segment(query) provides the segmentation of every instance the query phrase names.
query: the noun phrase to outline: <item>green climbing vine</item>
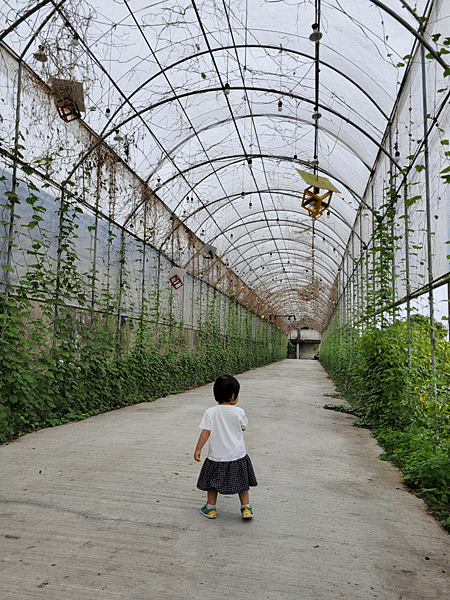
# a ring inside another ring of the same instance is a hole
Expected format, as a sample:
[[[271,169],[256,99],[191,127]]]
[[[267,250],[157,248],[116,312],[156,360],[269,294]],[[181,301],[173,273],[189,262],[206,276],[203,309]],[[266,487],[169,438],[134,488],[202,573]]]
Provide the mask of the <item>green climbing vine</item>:
[[[404,176],[408,168],[396,173],[391,171],[382,201],[372,208],[372,234],[368,252],[358,260],[364,266],[354,273],[362,273],[361,281],[364,291],[364,305],[352,310],[348,289],[344,291],[339,309],[323,337],[320,353],[320,361],[336,384],[337,390],[349,403],[344,405],[324,405],[329,409],[340,410],[359,416],[358,425],[368,427],[383,449],[382,459],[393,461],[403,473],[406,483],[422,497],[446,529],[450,531],[450,394],[450,343],[446,341],[447,329],[441,322],[431,322],[430,317],[423,316],[410,299],[412,277],[425,279],[427,249],[412,225],[411,213],[421,203],[422,198]],[[397,303],[396,292],[402,285],[408,299]],[[422,173],[425,168],[423,164],[414,164],[413,174]],[[424,282],[423,293],[428,301],[430,289]],[[440,176],[446,182],[448,169],[443,169]],[[435,234],[423,230],[422,239]],[[410,155],[408,160],[416,160],[416,155]],[[448,140],[441,140],[441,145],[446,146]]]
[[[446,329],[438,324],[436,340],[437,394],[434,393],[429,319],[420,315],[413,315],[409,324],[399,319],[383,328],[367,328],[362,334],[350,329],[344,334],[339,326],[329,331],[321,347],[320,360],[334,381],[338,390],[350,405],[348,411],[360,417],[358,423],[369,428],[384,450],[382,458],[391,459],[398,465],[409,485],[420,494],[440,519],[442,524],[450,531],[450,409],[450,344],[445,339]],[[339,405],[327,405],[328,408],[339,409]]]
[[[149,244],[136,238],[116,225],[84,212],[73,192],[74,182],[67,181],[59,198],[44,195],[37,185],[33,168],[23,167],[17,162],[7,165],[0,178],[4,191],[0,207],[3,242],[0,287],[0,441],[37,428],[56,425],[141,401],[148,401],[210,381],[225,372],[237,373],[285,358],[287,341],[282,331],[202,281],[191,278],[191,297],[185,302],[183,288],[174,291],[167,278],[171,263]],[[83,248],[79,236],[91,239],[91,248]],[[21,173],[15,187],[10,173]]]
[[[338,393],[348,404],[326,404],[325,408],[351,413],[358,417],[357,425],[368,427],[385,452],[379,458],[393,461],[404,475],[406,483],[422,497],[448,531],[450,527],[450,345],[447,328],[435,318],[432,310],[427,317],[420,313],[416,300],[421,296],[433,307],[430,261],[438,252],[445,255],[445,246],[439,247],[434,240],[434,255],[430,242],[436,234],[430,224],[438,222],[439,214],[432,214],[423,192],[430,193],[426,183],[435,171],[427,173],[425,140],[421,136],[414,151],[410,118],[408,167],[389,170],[382,199],[372,197],[370,241],[358,260],[359,269],[353,274],[360,277],[364,300],[357,310],[352,310],[347,286],[343,291],[333,319],[323,337],[320,352],[320,361],[335,382]],[[441,151],[435,160],[440,161],[439,180],[445,184],[450,183],[448,141],[436,118],[427,113],[423,119],[431,124],[428,136],[435,132],[434,148]],[[450,38],[445,38],[438,54],[447,55]],[[420,212],[427,216],[427,225],[420,223]],[[440,278],[444,285],[450,280],[448,273]],[[400,288],[406,294],[402,300],[396,297]],[[438,42],[441,34],[435,34],[432,41]],[[423,189],[417,190],[421,176]],[[407,55],[405,61],[413,61],[413,56]],[[450,76],[448,68],[443,77]],[[396,156],[400,154],[395,143]],[[424,158],[425,165],[418,158]]]

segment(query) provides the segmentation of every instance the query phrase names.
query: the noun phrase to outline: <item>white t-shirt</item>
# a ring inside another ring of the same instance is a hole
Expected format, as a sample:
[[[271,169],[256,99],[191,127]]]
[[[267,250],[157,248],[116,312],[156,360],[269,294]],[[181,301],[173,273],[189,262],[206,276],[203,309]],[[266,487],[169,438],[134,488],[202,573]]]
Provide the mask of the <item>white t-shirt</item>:
[[[206,410],[204,414],[199,427],[210,431],[208,459],[217,462],[225,462],[237,460],[244,457],[246,453],[245,445],[243,437],[243,429],[245,429],[248,423],[244,410],[236,405],[229,405],[219,404]]]

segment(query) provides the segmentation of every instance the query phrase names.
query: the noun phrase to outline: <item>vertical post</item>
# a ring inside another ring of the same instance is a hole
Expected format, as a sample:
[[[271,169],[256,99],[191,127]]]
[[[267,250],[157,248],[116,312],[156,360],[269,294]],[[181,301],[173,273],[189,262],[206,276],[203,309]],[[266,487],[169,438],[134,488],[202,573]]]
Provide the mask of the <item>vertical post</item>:
[[[143,239],[142,254],[142,264],[141,287],[141,295],[140,318],[141,322],[140,333],[140,342],[142,345],[143,337],[144,317],[147,313],[145,309],[146,305],[146,300],[145,296],[146,292],[146,277],[147,243],[146,244],[147,236],[147,203],[145,200],[144,207]]]
[[[15,118],[14,155],[13,171],[12,174],[12,191],[13,198],[16,193],[17,187],[17,159],[19,147],[20,125],[20,115],[22,86],[23,58],[43,28],[61,6],[67,0],[61,0],[57,6],[47,15],[34,33],[29,39],[18,59],[18,71],[16,101]],[[6,265],[11,265],[14,243],[13,245],[15,216],[14,206],[15,202],[11,199],[12,208],[10,215],[8,230],[8,243],[6,255]],[[10,293],[11,281],[10,270],[4,270],[5,296],[6,301]],[[6,325],[6,318],[8,307],[6,302],[4,309],[5,316],[2,321],[2,340],[4,336],[4,328]]]
[[[157,269],[156,286],[157,290],[156,299],[156,318],[155,345],[157,349],[159,346],[159,331],[160,309],[160,287],[161,283],[160,280],[160,276],[161,256],[159,250],[157,253]]]
[[[360,315],[364,314],[364,305],[363,282],[363,255],[364,251],[363,234],[363,230],[362,223],[363,217],[362,208],[359,214],[359,242],[360,246],[359,269],[359,287],[358,302],[358,306],[363,306],[360,310]]]
[[[53,344],[53,354],[55,350],[57,333],[58,329],[59,313],[60,286],[61,280],[62,247],[62,240],[64,233],[64,224],[65,202],[64,198],[65,192],[64,182],[61,188],[60,208],[58,212],[59,218],[57,242],[57,257],[56,274],[55,287],[54,310]]]
[[[100,159],[100,146],[97,153],[97,176],[96,189],[95,212],[95,217],[93,235],[94,235],[93,244],[92,274],[91,279],[91,294],[90,325],[91,333],[92,335],[94,324],[95,293],[95,291],[97,276],[96,277],[97,269],[97,255],[98,233],[98,216],[100,192],[101,180],[101,169],[102,167]]]
[[[429,290],[429,307],[430,329],[431,354],[432,360],[433,384],[434,396],[437,397],[436,378],[435,340],[434,302],[434,295],[432,287],[433,275],[432,235],[431,218],[430,179],[429,181],[429,150],[427,124],[427,90],[426,79],[425,54],[423,45],[421,45],[421,59],[423,110],[424,149],[425,169],[426,212],[427,232],[427,262]]]
[[[409,243],[409,210],[407,202],[408,191],[408,187],[405,181],[404,194],[404,214],[405,218],[404,221],[405,229],[404,233],[405,239],[405,283],[407,299],[407,319],[408,341],[408,369],[411,374],[412,359],[411,356],[411,304],[410,295],[411,291],[410,278],[410,266]]]
[[[185,285],[183,285],[181,289],[181,306],[180,323],[181,327],[180,338],[182,340],[181,345],[181,355],[182,357],[184,353],[185,339],[185,331],[184,314],[185,292]]]
[[[117,319],[116,347],[116,355],[117,361],[120,357],[121,351],[121,345],[122,337],[121,333],[122,321],[122,300],[123,278],[123,273],[125,258],[125,231],[122,226],[121,235],[121,239],[119,255],[119,283],[118,296]]]
[[[342,267],[343,263],[341,261],[341,269],[338,273],[338,289],[340,290],[339,299],[340,326],[339,327],[340,341],[342,344],[342,335],[344,315],[344,295],[343,276],[343,272]]]
[[[447,314],[448,334],[449,340],[450,338],[450,330],[449,332],[450,324],[450,281],[447,285],[447,310],[448,310]]]
[[[375,265],[376,259],[375,254],[372,250],[372,290],[373,312],[373,325],[376,326],[376,315],[375,317],[376,309],[376,284]],[[375,222],[375,207],[374,188],[373,183],[371,187],[372,217],[372,247],[374,244]]]
[[[352,254],[352,267],[351,265],[352,273],[352,304],[353,302],[352,310],[352,314],[353,324],[356,320],[356,310],[358,303],[358,269],[355,269],[355,233],[352,229],[352,238],[351,242]]]
[[[19,148],[20,122],[20,110],[21,102],[22,80],[23,62],[21,56],[18,62],[18,76],[16,100],[15,130],[14,147],[14,159],[12,177],[12,196],[10,199],[11,208],[9,217],[9,221],[7,241],[7,248],[6,265],[11,266],[12,258],[14,232],[15,214],[15,202],[13,199],[17,189],[17,160]],[[11,272],[7,269],[3,270],[5,289],[5,300],[8,300],[11,284]],[[6,318],[8,307],[6,301],[4,309],[5,316],[2,321],[3,325],[2,338],[4,337],[4,329],[6,325]]]
[[[396,279],[395,256],[394,229],[394,219],[392,218],[390,225],[390,233],[392,248],[392,263],[391,267],[392,285],[392,297],[391,302],[394,303],[396,295],[396,288],[395,283]],[[396,199],[394,200],[395,187],[393,184],[393,174],[394,164],[391,158],[389,158],[390,170],[390,187],[389,204],[396,206]],[[392,123],[389,127],[389,152],[391,157],[393,152],[392,141]],[[392,322],[396,321],[395,320],[395,309],[392,310]]]

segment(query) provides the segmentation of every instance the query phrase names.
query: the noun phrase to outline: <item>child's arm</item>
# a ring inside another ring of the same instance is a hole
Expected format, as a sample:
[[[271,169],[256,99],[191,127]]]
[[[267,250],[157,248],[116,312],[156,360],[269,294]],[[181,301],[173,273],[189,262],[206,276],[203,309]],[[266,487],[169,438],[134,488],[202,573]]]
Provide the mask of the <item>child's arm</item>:
[[[210,430],[207,430],[203,429],[200,435],[194,454],[194,459],[198,462],[200,462],[201,458],[200,460],[201,451],[203,447],[209,438],[210,434]]]

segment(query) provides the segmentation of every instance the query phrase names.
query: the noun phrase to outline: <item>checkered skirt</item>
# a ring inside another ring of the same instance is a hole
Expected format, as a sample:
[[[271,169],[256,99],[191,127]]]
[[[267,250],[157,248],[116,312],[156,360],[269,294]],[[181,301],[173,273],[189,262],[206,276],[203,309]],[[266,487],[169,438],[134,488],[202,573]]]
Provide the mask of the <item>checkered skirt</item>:
[[[247,491],[250,486],[254,487],[258,485],[251,460],[247,454],[245,457],[234,461],[224,462],[216,462],[206,458],[203,464],[197,483],[197,488],[204,491],[208,491],[217,490],[220,494],[229,495]]]

